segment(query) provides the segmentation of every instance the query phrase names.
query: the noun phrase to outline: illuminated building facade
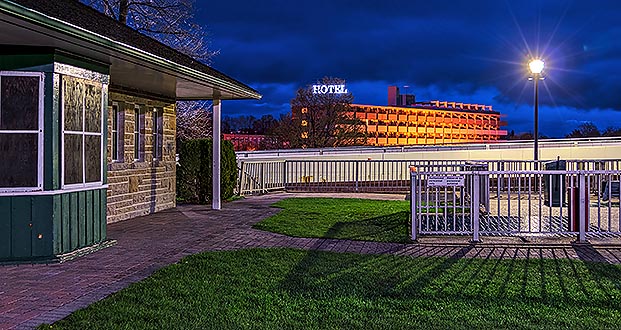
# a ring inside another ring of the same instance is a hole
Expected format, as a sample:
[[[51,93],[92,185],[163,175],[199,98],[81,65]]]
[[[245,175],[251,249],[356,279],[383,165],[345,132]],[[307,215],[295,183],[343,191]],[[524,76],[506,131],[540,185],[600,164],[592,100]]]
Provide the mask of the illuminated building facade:
[[[447,144],[497,141],[508,132],[499,128],[507,124],[500,119],[500,112],[494,111],[490,105],[473,104],[458,102],[437,101],[423,102],[416,102],[414,94],[399,94],[399,88],[395,86],[388,86],[388,106],[377,106],[353,104],[349,115],[364,121],[367,135],[367,145],[404,145],[427,144]]]
[[[500,113],[492,110],[492,106],[451,102],[432,101],[408,106],[378,106],[353,104],[349,115],[364,121],[367,135],[367,145],[404,145],[427,144],[443,144],[485,142],[495,141],[507,134],[507,130],[501,130],[499,127],[506,124],[500,120]]]
[[[261,150],[266,139],[266,135],[259,135],[243,134],[232,133],[228,134],[223,134],[223,139],[230,141],[233,145],[235,151],[248,151]]]
[[[366,135],[366,145],[381,146],[395,146],[429,144],[447,144],[489,142],[497,141],[503,136],[507,135],[507,131],[500,128],[507,123],[502,121],[500,112],[493,110],[492,106],[488,105],[441,101],[416,102],[413,94],[400,94],[397,86],[388,86],[388,106],[352,104],[347,116],[358,119],[362,122],[361,128]],[[306,129],[308,127],[309,109],[305,108],[292,108],[292,118],[300,120],[302,141],[310,137]]]

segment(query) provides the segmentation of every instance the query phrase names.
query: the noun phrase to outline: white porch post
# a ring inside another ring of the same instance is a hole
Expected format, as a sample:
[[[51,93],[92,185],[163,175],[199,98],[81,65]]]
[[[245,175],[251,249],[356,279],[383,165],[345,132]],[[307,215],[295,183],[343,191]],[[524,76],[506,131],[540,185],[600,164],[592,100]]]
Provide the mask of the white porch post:
[[[213,99],[213,113],[212,126],[213,138],[212,136],[213,144],[213,162],[212,171],[213,185],[212,190],[213,194],[212,203],[212,209],[221,210],[221,170],[221,100],[217,99]]]

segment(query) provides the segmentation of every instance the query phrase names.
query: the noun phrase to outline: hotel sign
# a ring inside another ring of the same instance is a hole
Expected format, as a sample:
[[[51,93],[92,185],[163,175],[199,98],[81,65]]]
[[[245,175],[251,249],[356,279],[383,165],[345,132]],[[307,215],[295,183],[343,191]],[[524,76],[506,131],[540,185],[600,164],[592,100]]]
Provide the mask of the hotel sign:
[[[313,92],[313,94],[344,94],[348,93],[348,91],[345,86],[344,84],[340,85],[314,85],[312,86]]]

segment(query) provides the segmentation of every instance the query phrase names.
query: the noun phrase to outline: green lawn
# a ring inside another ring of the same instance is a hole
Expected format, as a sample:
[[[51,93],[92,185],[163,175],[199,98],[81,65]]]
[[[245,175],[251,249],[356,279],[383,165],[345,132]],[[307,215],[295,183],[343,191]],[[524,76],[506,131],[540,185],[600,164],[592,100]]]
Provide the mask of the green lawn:
[[[318,237],[402,243],[410,242],[409,225],[409,201],[326,198],[287,198],[272,205],[283,209],[281,212],[256,224],[253,228],[299,237]]]
[[[621,266],[562,260],[520,260],[423,258],[346,254],[288,249],[251,249],[228,252],[210,252],[192,256],[157,272],[153,276],[85,309],[76,312],[51,327],[58,329],[403,329],[408,328],[431,329],[495,329],[499,328],[522,329],[603,329],[618,329],[621,322]]]

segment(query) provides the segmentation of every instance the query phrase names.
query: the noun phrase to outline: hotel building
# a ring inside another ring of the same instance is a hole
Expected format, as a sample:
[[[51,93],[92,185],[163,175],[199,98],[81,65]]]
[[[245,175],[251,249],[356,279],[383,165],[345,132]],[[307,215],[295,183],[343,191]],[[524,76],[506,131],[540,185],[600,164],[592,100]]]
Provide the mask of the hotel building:
[[[388,106],[383,106],[352,104],[352,111],[348,114],[363,121],[367,136],[366,145],[389,146],[425,144],[448,144],[498,141],[502,136],[508,134],[506,130],[499,129],[507,123],[502,121],[500,112],[494,111],[490,105],[473,104],[458,102],[437,101],[421,102],[416,102],[414,96],[410,94],[401,95],[398,88],[391,85],[388,89]]]

